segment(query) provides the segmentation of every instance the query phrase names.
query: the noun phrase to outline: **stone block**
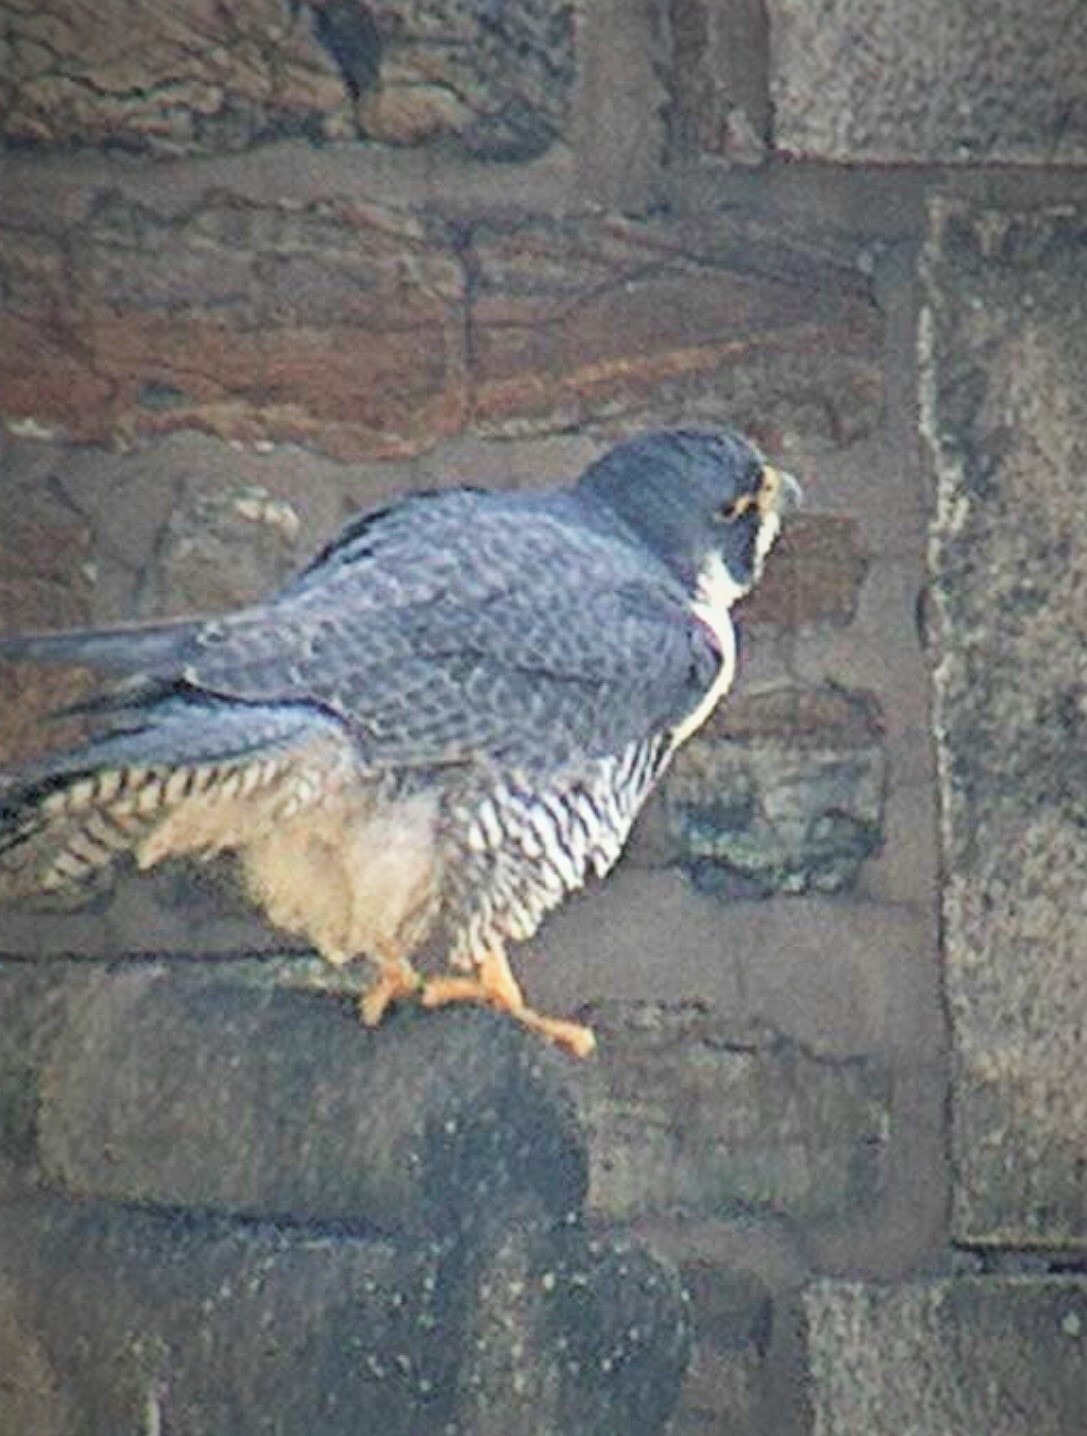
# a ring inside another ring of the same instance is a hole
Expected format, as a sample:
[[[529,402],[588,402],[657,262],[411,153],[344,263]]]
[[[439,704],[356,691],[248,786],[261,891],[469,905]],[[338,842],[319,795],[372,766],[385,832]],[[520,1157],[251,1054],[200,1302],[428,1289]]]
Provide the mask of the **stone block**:
[[[612,1002],[592,1013],[604,1056],[570,1073],[591,1149],[589,1204],[614,1221],[652,1214],[710,1218],[756,1213],[812,1222],[841,1218],[874,1202],[881,1190],[883,1154],[888,1140],[890,1091],[887,1071],[878,1058],[818,1058],[779,1033],[734,1022],[696,1002],[666,1005]]]
[[[57,12],[19,3],[7,6],[6,60],[0,91],[3,135],[11,145],[34,146],[104,145],[155,155],[243,150],[272,139],[298,135],[313,141],[362,139],[400,146],[442,140],[485,160],[529,159],[547,150],[564,128],[576,71],[572,11],[566,0],[531,0],[497,8],[484,0],[390,1],[315,0],[287,7],[269,0],[190,1],[164,9],[145,0],[101,5],[74,5]]]
[[[774,445],[782,432],[798,429],[835,442],[848,441],[878,425],[882,402],[882,321],[868,283],[847,256],[783,233],[781,227],[730,217],[640,220],[609,215],[564,221],[527,219],[508,225],[480,224],[473,236],[472,422],[482,433],[511,435],[597,423],[629,432],[650,423],[729,421]]]
[[[188,484],[184,486],[160,531],[144,572],[139,597],[141,617],[228,611],[267,597],[301,566],[305,556],[299,550],[300,517],[292,505],[258,486],[218,486],[209,492]]]
[[[76,626],[88,620],[94,572],[93,536],[89,525],[48,481],[40,485],[18,485],[11,481],[0,440],[0,483],[4,483],[3,518],[0,527],[0,633]],[[44,713],[64,706],[87,694],[86,674],[52,672],[0,662],[0,769],[41,753],[43,738],[41,720]],[[51,736],[58,740],[75,729],[58,725]]]
[[[815,1436],[976,1436],[980,1431],[995,1436],[1071,1436],[1087,1428],[1087,1281],[1075,1278],[952,1278],[893,1287],[831,1282],[815,1285],[806,1295]]]
[[[846,163],[993,163],[1082,165],[1087,157],[1087,76],[1080,58],[1087,44],[1087,13],[1078,0],[970,0],[950,5],[935,0],[831,0],[769,0],[775,147],[788,154]]]
[[[739,165],[759,164],[766,158],[770,122],[766,11],[757,0],[659,0],[658,29],[667,60],[664,67],[668,94],[667,118],[670,156],[673,160],[709,156]]]
[[[680,1273],[690,1298],[693,1329],[691,1360],[679,1405],[671,1428],[672,1436],[745,1436],[764,1429],[764,1385],[767,1375],[766,1354],[774,1319],[773,1298],[767,1285],[756,1276],[701,1259],[684,1263]]]
[[[332,201],[304,206],[206,195],[183,213],[165,213],[115,193],[98,196],[66,239],[49,230],[49,221],[0,229],[0,379],[4,418],[45,427],[78,441],[128,440],[188,428],[253,442],[271,437],[310,443],[343,459],[408,453],[461,426],[464,409],[463,269],[450,247],[418,221],[379,206]]]
[[[926,307],[922,325],[923,415],[936,468],[937,496],[931,548],[935,714],[943,817],[944,941],[956,1054],[952,1098],[955,1232],[967,1242],[1082,1246],[1087,1240],[1087,1095],[1084,1090],[1083,878],[1087,867],[1087,769],[1080,759],[1087,722],[1083,656],[1087,638],[1087,533],[1082,520],[1087,405],[1082,382],[1087,362],[1087,211],[1071,207],[1019,215],[940,200],[933,208],[925,262]]]
[[[790,516],[759,585],[738,610],[745,631],[752,624],[770,622],[793,629],[822,624],[848,626],[855,617],[862,586],[869,571],[869,560],[860,537],[858,520],[844,515],[802,513]]]
[[[687,1357],[687,1320],[673,1271],[639,1250],[516,1210],[473,1245],[375,1240],[341,1231],[243,1224],[41,1199],[33,1208],[7,1208],[0,1238],[0,1350],[4,1358],[0,1419],[15,1414],[27,1424],[1,1428],[23,1436],[97,1436],[118,1431],[169,1431],[172,1436],[254,1436],[273,1428],[283,1436],[337,1436],[362,1430],[405,1436],[559,1436],[574,1429],[592,1436],[660,1433],[675,1402]]]
[[[741,697],[721,708],[703,732],[680,752],[664,782],[661,797],[675,844],[675,858],[702,890],[728,897],[768,895],[773,892],[836,891],[852,885],[863,863],[881,847],[887,768],[877,707],[870,696],[833,689],[813,690],[781,688]]]
[[[145,964],[94,975],[74,990],[65,1017],[39,1061],[37,1148],[43,1182],[84,1197],[275,1218],[359,1224],[393,1232],[451,1231],[526,1192],[556,1216],[579,1209],[587,1181],[584,1141],[558,1070],[565,1060],[509,1021],[475,1009],[440,1014],[400,1013],[374,1033],[363,1028],[351,1006],[330,996],[258,990]]]
[[[882,406],[882,321],[868,283],[851,258],[750,220],[631,221],[615,215],[572,220],[508,219],[450,229],[400,210],[336,197],[299,204],[207,194],[178,210],[132,197],[150,191],[149,183],[89,199],[85,213],[62,233],[45,205],[0,232],[0,418],[81,441],[126,440],[196,428],[233,440],[302,442],[343,460],[410,457],[467,428],[501,439],[603,423],[608,437],[654,424],[728,419],[774,445],[784,431],[842,444],[874,430]]]

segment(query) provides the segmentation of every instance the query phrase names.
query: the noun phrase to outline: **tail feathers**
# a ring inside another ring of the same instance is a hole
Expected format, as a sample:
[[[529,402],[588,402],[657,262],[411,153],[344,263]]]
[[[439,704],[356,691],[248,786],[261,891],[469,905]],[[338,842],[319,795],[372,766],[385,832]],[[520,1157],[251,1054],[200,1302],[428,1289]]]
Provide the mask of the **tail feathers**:
[[[0,796],[0,902],[71,888],[95,885],[121,856],[132,851],[153,825],[153,814],[141,810],[141,796],[151,776],[148,771],[110,769],[22,785]]]
[[[47,633],[0,636],[0,660],[81,665],[109,675],[162,674],[177,670],[182,663],[184,651],[200,625],[200,621],[183,620],[170,622],[103,629],[86,629]]]
[[[98,738],[82,748],[46,761],[0,788],[0,903],[96,882],[128,854],[143,868],[178,853],[209,853],[243,845],[254,822],[275,822],[278,816],[318,797],[313,771],[343,769],[351,748],[336,721],[302,705],[240,705],[223,701],[173,699],[147,711],[139,727]]]

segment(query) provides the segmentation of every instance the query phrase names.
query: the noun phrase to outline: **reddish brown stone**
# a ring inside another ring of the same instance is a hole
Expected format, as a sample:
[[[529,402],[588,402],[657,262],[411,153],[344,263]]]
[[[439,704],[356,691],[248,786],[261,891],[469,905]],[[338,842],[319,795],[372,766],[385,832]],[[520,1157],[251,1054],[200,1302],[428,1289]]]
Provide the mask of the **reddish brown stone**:
[[[793,628],[823,622],[846,624],[852,621],[868,567],[868,560],[860,542],[858,521],[849,517],[802,513],[788,522],[762,580],[743,608],[744,623],[770,622]]]
[[[85,525],[59,515],[25,516],[7,513],[0,534],[0,632],[71,626],[88,620],[90,585],[86,566],[90,556],[90,535]],[[42,716],[76,700],[88,691],[87,675],[77,670],[40,669],[32,665],[0,664],[0,768],[40,753],[43,747]],[[73,730],[57,725],[46,735],[56,743]]]
[[[679,416],[696,406],[715,419],[728,418],[758,433],[769,434],[799,409],[815,413],[835,437],[857,425],[846,415],[859,409],[874,417],[879,409],[879,317],[865,284],[844,268],[762,229],[717,221],[635,221],[613,217],[567,224],[544,221],[478,231],[473,250],[473,422],[497,431],[585,422],[611,415]]]
[[[0,312],[0,389],[5,417],[62,429],[72,439],[100,442],[194,427],[238,440],[287,439],[310,442],[344,459],[408,453],[461,426],[464,410],[462,273],[455,256],[416,222],[378,208],[257,206],[216,198],[173,220],[114,196],[101,203],[67,242],[71,261],[57,259],[57,241],[48,233],[10,230],[0,246],[0,279],[12,297]]]
[[[452,240],[410,216],[371,205],[262,205],[216,196],[173,218],[112,194],[62,239],[43,229],[0,230],[0,286],[10,296],[0,312],[0,394],[4,417],[33,421],[94,443],[196,427],[233,440],[297,440],[345,459],[414,454],[468,424],[500,434],[622,416],[637,423],[727,419],[771,441],[784,428],[816,429],[834,440],[870,427],[880,409],[880,318],[865,283],[841,263],[753,227],[601,219],[567,224],[538,221],[482,227],[461,255]]]

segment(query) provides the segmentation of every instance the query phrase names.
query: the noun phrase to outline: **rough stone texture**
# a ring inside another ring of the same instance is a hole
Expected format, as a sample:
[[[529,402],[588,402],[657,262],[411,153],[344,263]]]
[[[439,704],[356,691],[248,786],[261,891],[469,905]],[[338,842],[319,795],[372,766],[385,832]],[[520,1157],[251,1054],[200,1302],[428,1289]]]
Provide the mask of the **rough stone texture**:
[[[687,1356],[687,1324],[674,1274],[631,1246],[524,1219],[469,1250],[436,1243],[405,1245],[324,1232],[235,1225],[52,1201],[8,1210],[15,1219],[0,1235],[0,1302],[0,1352],[4,1359],[0,1422],[17,1415],[28,1424],[1,1428],[23,1436],[98,1436],[117,1431],[168,1431],[176,1436],[252,1436],[273,1428],[282,1436],[357,1433],[361,1427],[395,1436],[561,1436],[573,1429],[597,1436],[620,1431],[649,1436],[661,1430],[675,1399]]]
[[[195,427],[233,439],[302,441],[342,458],[405,456],[465,427],[504,437],[602,420],[637,427],[684,417],[719,421],[723,414],[768,440],[796,426],[835,440],[857,438],[878,422],[882,399],[878,360],[883,327],[867,281],[849,266],[849,256],[745,222],[666,224],[613,217],[569,222],[526,220],[449,228],[380,205],[332,199],[300,206],[206,194],[190,208],[174,214],[116,193],[98,193],[81,222],[62,231],[44,216],[0,228],[0,405],[3,417],[82,440],[141,437]]]
[[[0,230],[0,382],[6,418],[31,418],[79,440],[133,437],[192,427],[254,442],[266,435],[315,443],[342,456],[403,451],[461,425],[464,410],[463,277],[456,255],[419,220],[383,207],[332,202],[301,206],[207,194],[188,213],[166,216],[114,193],[101,193],[74,232],[19,225]]]
[[[449,1230],[473,1223],[520,1191],[530,1191],[556,1216],[579,1208],[585,1189],[585,1155],[568,1098],[557,1079],[558,1058],[511,1023],[480,1011],[402,1015],[375,1034],[364,1030],[350,1007],[329,997],[259,991],[145,967],[91,976],[72,988],[67,1014],[41,1062],[36,1125],[42,1180],[83,1196],[300,1220],[353,1221],[381,1230]]]
[[[1087,1283],[1079,1278],[961,1279],[888,1287],[829,1282],[815,1285],[805,1299],[810,1332],[815,1436],[977,1436],[1024,1436],[1073,1436],[1087,1425]]]
[[[472,417],[477,430],[511,434],[604,421],[633,427],[695,419],[718,423],[722,415],[772,444],[782,431],[800,424],[819,437],[854,439],[878,422],[883,395],[877,361],[883,326],[868,283],[841,252],[742,218],[659,221],[608,216],[559,222],[535,221],[476,227],[472,249]]]
[[[33,489],[8,489],[4,495],[4,512],[0,530],[0,631],[75,626],[87,621],[93,577],[92,532],[82,516],[66,502],[63,493],[47,486]],[[42,744],[41,718],[45,712],[76,700],[87,688],[76,674],[63,675],[0,663],[0,768],[40,753]],[[3,444],[0,440],[0,474],[4,465]]]
[[[230,611],[246,602],[265,598],[302,564],[303,555],[298,552],[299,516],[291,505],[259,487],[218,488],[208,493],[185,485],[159,535],[135,605],[141,617]]]
[[[767,64],[767,20],[764,6],[757,0],[658,0],[658,31],[668,62],[662,67],[669,98],[667,113],[670,158],[683,159],[706,155],[743,165],[759,164],[767,155],[770,117]]]
[[[707,733],[681,751],[665,781],[661,800],[675,840],[675,857],[702,890],[725,896],[764,896],[772,892],[835,891],[852,885],[862,864],[881,846],[886,779],[886,759],[877,707],[868,695],[789,688],[774,689],[725,705],[710,722]]]
[[[615,1220],[653,1212],[715,1217],[753,1212],[816,1222],[874,1201],[879,1191],[889,1096],[887,1074],[874,1059],[819,1059],[780,1034],[742,1027],[699,1003],[670,1006],[610,1004],[593,1017],[608,1057],[571,1074],[591,1146],[590,1203]]]
[[[957,1055],[953,1092],[956,1231],[965,1241],[1055,1245],[1087,1243],[1087,1095],[1084,1090],[1083,876],[1087,866],[1087,771],[1082,756],[1087,707],[1083,657],[1087,636],[1087,537],[1082,520],[1087,423],[1082,377],[1087,365],[1087,210],[1073,208],[1023,215],[940,201],[934,206],[926,264],[927,306],[923,327],[925,417],[936,467],[938,494],[932,541],[936,708],[944,824],[944,941]]]
[[[458,1436],[632,1431],[672,1394],[685,1333],[651,1248],[683,1271],[695,1354],[673,1424],[677,1436],[811,1436],[813,1418],[837,1431],[996,1429],[1087,1429],[1069,1378],[1081,1308],[1027,1319],[1020,1271],[1081,1264],[1084,1138],[1070,913],[1078,912],[1078,677],[1056,689],[1018,637],[1038,634],[1055,681],[1082,625],[1079,525],[1053,536],[1055,559],[1031,546],[1071,494],[1084,333],[1077,215],[1085,202],[1082,4],[704,0],[449,0],[148,6],[59,7],[9,0],[0,23],[0,365],[0,624],[93,622],[247,601],[356,511],[428,484],[536,485],[572,475],[616,438],[655,424],[734,421],[804,479],[807,497],[745,613],[740,681],[699,750],[698,823],[735,815],[708,786],[729,752],[778,804],[783,766],[806,765],[792,814],[827,812],[820,773],[880,842],[846,890],[743,898],[699,893],[680,867],[666,791],[605,886],[569,904],[513,962],[538,1006],[595,1021],[603,1041],[592,1065],[562,1064],[486,1014],[399,1015],[374,1039],[356,1029],[345,975],[295,952],[187,869],[121,884],[112,901],[72,913],[0,913],[0,1429],[5,1436],[232,1433],[254,1419],[334,1433],[363,1407],[422,1436],[439,1412]],[[916,323],[925,288],[924,417],[941,473],[938,567],[968,620],[951,624],[923,588],[931,490],[918,441]],[[943,728],[949,846],[938,844],[928,670],[964,655],[963,726]],[[43,708],[78,690],[59,672],[31,695],[0,673],[0,734],[29,752]],[[544,1218],[582,1191],[587,1157],[598,1214],[626,1212],[641,1252]],[[791,882],[824,860],[795,826],[728,829],[734,857],[756,836]],[[426,1193],[453,1164],[446,1204],[473,1241],[439,1252]],[[533,1166],[534,1143],[565,1132],[574,1096],[594,1122],[560,1161]],[[980,711],[990,671],[1028,716],[1006,731]],[[1068,846],[1026,855],[1012,813],[1018,802]],[[946,1282],[941,1326],[913,1281],[970,1268],[976,1283]],[[418,1098],[429,1080],[434,1112],[464,1123],[427,1146]],[[950,1061],[941,955],[947,931],[959,1056]],[[961,201],[939,209],[920,285],[927,197],[938,185]],[[1008,662],[986,644],[994,592],[1013,641]],[[970,210],[969,197],[1037,214],[1013,225]],[[382,1162],[377,1139],[398,1130],[416,1167]],[[520,1089],[535,1116],[506,1120],[496,1083]],[[998,527],[1039,588],[1007,581]],[[954,1076],[957,1201],[952,1225],[948,1113]],[[184,1202],[176,1230],[132,1202]],[[479,1163],[517,1176],[480,1197]],[[272,1231],[293,1202],[318,1225]],[[118,1198],[55,1198],[59,1181]],[[847,1300],[828,1273],[873,1283]],[[395,1235],[360,1241],[358,1219]],[[955,1237],[993,1248],[968,1259]],[[171,1122],[189,1166],[168,1152]]]
[[[275,0],[189,0],[165,9],[146,0],[57,6],[5,0],[0,95],[0,133],[9,145],[108,145],[157,155],[243,149],[279,136],[302,135],[313,141],[361,138],[406,146],[446,137],[482,159],[525,160],[545,151],[564,127],[575,70],[572,7],[564,0],[526,0],[523,4],[496,7],[481,0],[368,0],[320,0],[288,6]]]
[[[852,162],[1083,164],[1087,157],[1087,73],[1080,59],[1087,45],[1087,12],[1078,0],[966,0],[949,5],[937,0],[826,0],[769,0],[775,145],[789,154]]]
[[[739,610],[745,632],[753,623],[770,622],[796,629],[822,623],[846,626],[855,619],[860,592],[871,563],[862,543],[857,520],[844,515],[798,513],[793,516],[774,549],[774,557],[753,593],[745,600]]]
[[[63,1394],[60,1374],[34,1333],[28,1330],[25,1307],[21,1292],[0,1277],[0,1352],[4,1373],[0,1389],[0,1430],[13,1436],[59,1436],[72,1430],[74,1414]]]

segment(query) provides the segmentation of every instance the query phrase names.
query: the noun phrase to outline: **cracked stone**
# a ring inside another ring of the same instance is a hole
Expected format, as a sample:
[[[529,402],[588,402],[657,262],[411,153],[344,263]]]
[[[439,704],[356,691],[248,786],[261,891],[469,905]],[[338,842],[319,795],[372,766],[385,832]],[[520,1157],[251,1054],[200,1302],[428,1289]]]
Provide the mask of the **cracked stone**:
[[[138,203],[115,195],[102,198],[64,244],[72,258],[64,262],[56,237],[37,229],[0,230],[0,293],[12,296],[0,309],[0,391],[6,416],[52,422],[76,440],[133,439],[190,427],[249,442],[270,438],[314,444],[343,459],[409,452],[462,425],[465,407],[463,270],[451,248],[419,221],[376,205],[249,203],[216,195],[169,219]]]
[[[7,7],[7,37],[2,134],[10,144],[45,146],[101,144],[156,154],[205,153],[243,149],[289,135],[323,142],[359,138],[396,145],[448,139],[470,154],[489,160],[528,159],[547,150],[566,125],[575,73],[573,9],[568,0],[528,0],[496,6],[488,0],[372,0],[366,5],[330,0],[284,5],[281,0],[195,0],[165,9],[146,0],[108,0],[107,4],[30,5],[14,0]]]
[[[790,1039],[764,1029],[736,1031],[720,1015],[689,1002],[677,1005],[613,1004],[592,1015],[608,1060],[585,1065],[571,1075],[591,1148],[589,1203],[612,1219],[625,1220],[650,1213],[720,1218],[754,1212],[814,1221],[837,1218],[876,1199],[882,1183],[882,1153],[888,1137],[890,1091],[887,1074],[876,1058],[816,1058]]]
[[[737,219],[632,220],[614,215],[568,222],[529,220],[506,226],[479,225],[473,235],[473,422],[482,432],[512,434],[619,419],[626,424],[729,420],[747,431],[764,437],[796,425],[837,442],[867,432],[877,423],[883,399],[878,339],[883,326],[869,286],[846,255],[782,235],[780,229]]]

